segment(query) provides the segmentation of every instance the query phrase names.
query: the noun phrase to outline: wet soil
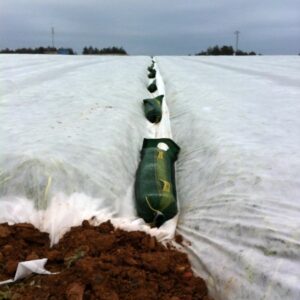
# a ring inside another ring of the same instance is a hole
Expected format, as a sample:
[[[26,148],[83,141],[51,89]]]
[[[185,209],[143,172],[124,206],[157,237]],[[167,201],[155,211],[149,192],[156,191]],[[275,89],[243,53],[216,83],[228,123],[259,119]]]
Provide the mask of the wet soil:
[[[194,275],[186,254],[178,251],[169,245],[165,246],[157,242],[155,238],[139,231],[127,232],[119,229],[115,229],[109,221],[98,226],[91,226],[88,221],[84,221],[81,226],[71,228],[58,243],[51,248],[48,234],[41,232],[29,224],[18,224],[11,226],[4,224],[0,224],[0,281],[13,278],[19,261],[48,258],[46,269],[59,274],[43,275],[31,275],[27,278],[14,283],[0,286],[0,300],[9,299],[19,299],[26,300],[37,299],[50,300],[59,299],[78,300],[82,299],[119,300],[202,300],[208,300],[206,284],[202,279]]]

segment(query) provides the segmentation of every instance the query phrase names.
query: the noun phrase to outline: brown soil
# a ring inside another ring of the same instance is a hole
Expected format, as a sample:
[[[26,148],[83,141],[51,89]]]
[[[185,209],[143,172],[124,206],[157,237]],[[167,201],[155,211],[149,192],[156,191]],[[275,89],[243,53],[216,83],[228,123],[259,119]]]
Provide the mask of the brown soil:
[[[51,275],[33,275],[16,283],[0,286],[0,299],[19,299],[26,300],[37,299],[50,300],[59,299],[78,300],[83,299],[122,300],[155,300],[159,299],[168,300],[208,300],[205,282],[200,278],[195,277],[186,255],[176,250],[170,246],[166,247],[161,244],[153,237],[139,231],[129,232],[114,228],[111,223],[107,222],[95,227],[84,221],[81,226],[74,227],[53,247],[49,248],[49,237],[47,233],[40,232],[29,224],[19,224],[12,226],[5,224],[0,224],[0,281],[13,278],[15,273],[18,262],[41,258],[49,258],[45,268],[52,272],[59,272],[59,274]]]

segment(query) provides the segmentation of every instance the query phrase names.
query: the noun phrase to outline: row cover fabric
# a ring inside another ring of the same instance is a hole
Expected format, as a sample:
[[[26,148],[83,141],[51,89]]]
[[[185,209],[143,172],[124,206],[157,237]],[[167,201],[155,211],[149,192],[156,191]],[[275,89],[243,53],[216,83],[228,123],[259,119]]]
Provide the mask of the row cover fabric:
[[[0,285],[2,285],[15,282],[30,276],[32,274],[41,274],[45,275],[56,274],[46,270],[45,267],[47,260],[45,257],[44,259],[40,259],[27,261],[19,262],[13,279],[9,279],[4,281],[0,281]]]
[[[41,230],[49,232],[52,242],[56,242],[63,233],[71,226],[79,225],[83,219],[89,219],[94,216],[106,220],[112,218],[126,218],[121,220],[122,226],[134,230],[141,228],[148,230],[137,217],[134,202],[134,186],[136,170],[138,166],[143,139],[153,137],[142,109],[141,100],[149,96],[146,86],[148,81],[145,71],[150,61],[149,57],[125,57],[109,56],[105,57],[79,56],[23,55],[1,55],[0,60],[1,67],[0,80],[0,117],[1,121],[0,134],[0,222],[30,222]],[[162,231],[154,233],[161,235]]]
[[[168,99],[173,137],[182,149],[177,164],[177,190],[180,201],[180,210],[178,232],[191,243],[186,247],[195,270],[205,278],[212,296],[217,300],[250,299],[263,300],[300,299],[300,121],[300,72],[300,59],[295,56],[285,57],[264,56],[256,57],[158,57],[157,61],[163,78],[167,78],[165,87]]]
[[[143,146],[141,153],[141,161],[136,174],[135,193],[136,204],[138,216],[142,217],[146,222],[158,227],[162,225],[166,221],[176,216],[178,211],[177,205],[176,192],[175,170],[174,165],[180,149],[171,139],[160,138],[162,139],[144,139]]]
[[[162,103],[164,96],[165,95],[160,95],[156,97],[149,99],[145,99],[143,100],[144,108],[144,112],[147,119],[149,121],[152,123],[158,123],[161,121],[162,117]]]

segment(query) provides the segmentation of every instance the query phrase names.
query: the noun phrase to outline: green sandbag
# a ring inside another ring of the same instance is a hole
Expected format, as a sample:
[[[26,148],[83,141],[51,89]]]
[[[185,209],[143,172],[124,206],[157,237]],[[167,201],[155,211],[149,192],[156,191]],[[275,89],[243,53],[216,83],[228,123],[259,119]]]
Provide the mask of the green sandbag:
[[[149,72],[153,71],[154,69],[154,62],[152,62],[151,66],[150,66],[147,68]]]
[[[156,80],[154,80],[148,87],[148,89],[150,93],[154,93],[157,89]]]
[[[144,112],[147,119],[152,123],[158,123],[161,121],[162,115],[162,103],[164,96],[165,95],[161,95],[154,98],[149,99],[145,99],[143,100],[144,106]]]
[[[156,77],[156,70],[154,69],[151,71],[149,71],[148,78],[152,79]]]
[[[141,153],[141,161],[137,171],[135,185],[135,195],[136,207],[138,216],[144,219],[148,223],[157,227],[161,226],[166,221],[174,217],[178,212],[176,196],[175,175],[175,169],[174,165],[180,150],[179,146],[170,139],[164,138],[160,139],[144,139],[143,146]]]

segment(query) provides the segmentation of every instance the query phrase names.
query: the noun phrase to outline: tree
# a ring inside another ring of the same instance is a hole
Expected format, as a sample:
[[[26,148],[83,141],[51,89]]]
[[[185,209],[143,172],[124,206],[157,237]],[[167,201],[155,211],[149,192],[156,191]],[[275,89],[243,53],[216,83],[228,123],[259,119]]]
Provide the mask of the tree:
[[[228,46],[224,45],[221,49],[221,55],[233,55],[234,53],[233,47],[232,46]]]
[[[67,48],[69,52],[69,55],[74,55],[74,52],[72,48]]]
[[[8,48],[7,48],[0,50],[0,54],[1,53],[5,54],[14,53],[14,51]]]
[[[84,47],[82,53],[83,55],[87,55],[88,53],[88,48],[86,47]]]
[[[89,48],[85,47],[83,49],[82,53],[86,55],[86,54],[91,55],[91,54],[102,55],[112,54],[127,55],[127,52],[123,49],[125,48],[121,47],[119,48],[114,46],[112,47],[103,48],[99,50],[98,48],[90,46]]]
[[[34,48],[18,48],[14,50],[9,49],[7,48],[3,50],[0,50],[0,53],[8,53],[27,54],[50,54],[57,53],[57,48],[48,46],[49,47],[45,47],[41,46],[42,47]],[[67,49],[71,52],[73,52],[74,51],[70,48]]]
[[[211,55],[221,55],[221,51],[219,47],[219,45],[218,47],[217,45],[213,47],[211,53]]]
[[[243,50],[237,50],[235,53],[236,56],[245,56],[249,54],[246,52],[241,51]]]
[[[208,47],[206,51],[202,51],[194,55],[235,55],[233,54],[240,55],[255,55],[257,54],[253,51],[249,52],[249,53],[238,50],[235,54],[235,52],[232,46],[222,45],[224,46],[220,47],[217,45],[213,47]]]

